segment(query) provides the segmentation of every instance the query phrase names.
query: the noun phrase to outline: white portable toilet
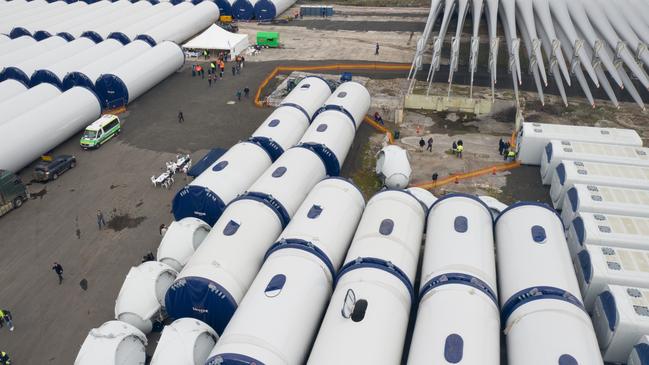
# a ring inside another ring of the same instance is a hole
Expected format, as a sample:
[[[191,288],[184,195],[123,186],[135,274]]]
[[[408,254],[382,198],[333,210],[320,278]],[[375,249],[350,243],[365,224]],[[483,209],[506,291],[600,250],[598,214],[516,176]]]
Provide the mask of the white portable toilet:
[[[532,202],[520,202],[510,206],[495,221],[495,232],[501,311],[501,321],[506,336],[508,360],[509,365],[585,364],[599,365],[603,364],[592,325],[583,305],[560,218],[553,209],[543,204]]]
[[[636,131],[629,129],[606,128],[555,124],[547,124],[523,122],[517,138],[518,158],[522,164],[535,165],[540,165],[544,149],[551,140],[562,140],[587,142],[642,147],[642,140]]]
[[[193,217],[203,220],[212,227],[222,214],[228,204],[252,185],[252,184],[272,163],[271,157],[264,148],[257,144],[250,142],[240,142],[232,147],[223,155],[195,179],[176,194],[172,202],[172,210],[176,221],[188,217]]]
[[[130,269],[121,288],[116,301],[115,310],[115,318],[121,321],[131,324],[146,334],[152,332],[153,322],[157,320],[156,316],[164,306],[164,298],[168,289],[173,283],[177,275],[176,271],[166,264],[155,261],[148,261]]]
[[[553,177],[550,190],[550,194],[554,207],[558,209],[562,207],[565,196],[568,190],[577,183],[585,184],[604,185],[615,187],[637,189],[644,189],[649,190],[649,167],[620,165],[603,163],[575,161],[566,161],[559,164]]]
[[[493,219],[495,219],[509,206],[490,196],[479,196],[479,199],[483,201],[490,209],[491,210]]]
[[[596,298],[593,310],[592,319],[604,360],[613,363],[622,363],[628,359],[635,344],[645,335],[649,332],[649,289],[645,288],[613,285],[608,285],[606,289]]]
[[[649,250],[649,218],[595,213],[580,213],[573,221],[567,232],[567,239],[570,251],[573,257],[586,245],[611,246],[625,248]]]
[[[586,245],[584,249],[578,253],[575,259],[575,268],[585,307],[590,312],[596,298],[605,288],[607,284],[630,286],[649,287],[649,251],[603,246]]]
[[[146,358],[145,348],[147,344],[147,338],[142,332],[132,325],[120,321],[112,320],[103,324],[98,328],[92,329],[84,341],[73,365],[144,365]]]
[[[619,215],[649,217],[649,190],[633,189],[615,187],[602,185],[580,184],[576,184],[567,191],[567,199],[564,199],[563,207],[561,213],[562,220],[567,229],[570,225],[579,212],[598,213],[603,213]]]
[[[426,209],[414,196],[404,190],[385,190],[378,193],[368,202],[343,266],[338,274],[336,286],[308,360],[308,365],[353,364],[392,365],[401,363],[409,317],[415,295],[413,286],[422,242]]]
[[[406,189],[406,190],[418,199],[428,210],[434,204],[437,199],[434,195],[427,190],[417,187],[411,187]]]
[[[351,182],[338,178],[329,178],[318,184],[301,205],[291,222],[281,234],[279,240],[266,252],[266,260],[210,356],[208,364],[240,364],[237,360],[246,359],[247,363],[267,364],[304,364],[311,344],[318,330],[322,316],[332,292],[335,275],[343,260],[363,211],[364,203],[362,193]]]
[[[213,329],[206,324],[196,319],[190,318],[179,318],[169,325],[164,327],[151,361],[150,365],[204,365],[208,357],[210,351],[214,346],[218,340],[218,336]]]
[[[627,362],[627,365],[649,365],[649,335],[644,335],[641,339],[634,347],[631,353]]]
[[[159,262],[164,263],[168,265],[178,272],[180,272],[190,258],[203,241],[209,232],[211,227],[207,223],[197,218],[191,217],[187,217],[177,221],[173,221],[169,226],[158,248],[156,256]]]
[[[481,200],[474,196],[462,194],[449,194],[438,199],[428,213],[426,241],[419,294],[419,307],[408,359],[408,365],[441,364],[454,364],[458,363],[492,365],[500,365],[500,324],[494,251],[492,214],[490,208]]]
[[[217,333],[221,334],[263,263],[264,254],[275,241],[312,188],[325,177],[325,168],[320,158],[311,151],[304,148],[294,147],[287,151],[265,171],[250,188],[248,192],[229,204],[213,228],[182,271],[166,295],[166,311],[173,318],[190,317],[199,319],[211,326]]]
[[[300,140],[298,144],[315,152],[325,162],[328,176],[338,176],[343,163],[351,147],[356,131],[363,120],[370,106],[371,96],[364,86],[355,82],[345,82],[338,87],[326,101],[324,106],[318,110],[314,116],[312,123]]]
[[[392,189],[403,189],[407,187],[410,182],[411,174],[412,170],[410,164],[407,151],[399,146],[393,145],[389,145],[380,150],[377,155],[376,172],[381,178],[383,181],[385,187]]]
[[[297,143],[309,126],[314,115],[331,95],[331,89],[326,81],[316,76],[307,76],[298,83],[293,89],[282,101],[278,107],[257,129],[251,136],[250,141],[257,143],[267,151],[274,161],[285,151]]]
[[[645,148],[640,146],[624,146],[600,143],[585,142],[561,140],[551,140],[545,147],[540,169],[543,184],[547,185],[551,183],[556,168],[562,160],[572,160],[594,162],[601,162],[622,165],[649,166],[649,148]]]

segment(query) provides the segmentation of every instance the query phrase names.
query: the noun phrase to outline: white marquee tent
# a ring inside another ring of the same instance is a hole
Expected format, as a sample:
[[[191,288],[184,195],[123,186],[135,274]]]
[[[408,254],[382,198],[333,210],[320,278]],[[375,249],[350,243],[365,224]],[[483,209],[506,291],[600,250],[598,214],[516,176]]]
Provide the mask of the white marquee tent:
[[[229,51],[232,57],[237,56],[247,48],[249,44],[247,35],[231,33],[214,24],[205,31],[189,41],[182,46],[183,49],[204,50],[222,50]]]

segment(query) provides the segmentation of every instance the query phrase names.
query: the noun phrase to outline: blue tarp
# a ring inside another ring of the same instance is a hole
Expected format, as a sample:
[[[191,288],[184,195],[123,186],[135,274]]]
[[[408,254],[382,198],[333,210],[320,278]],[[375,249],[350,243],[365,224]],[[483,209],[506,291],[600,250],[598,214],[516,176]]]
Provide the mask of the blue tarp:
[[[237,304],[231,294],[224,289],[221,285],[203,277],[186,277],[176,281],[166,293],[165,302],[166,311],[170,317],[175,318],[189,317],[201,320],[210,326],[221,336],[226,326],[237,308]]]
[[[188,172],[187,175],[195,178],[203,172],[209,167],[225,153],[228,149],[218,148],[214,148],[205,155],[196,163],[192,167]]]
[[[206,187],[194,185],[187,185],[177,193],[172,201],[172,210],[175,220],[180,220],[187,217],[194,217],[202,220],[211,226],[214,225],[225,209],[226,205],[220,197]]]

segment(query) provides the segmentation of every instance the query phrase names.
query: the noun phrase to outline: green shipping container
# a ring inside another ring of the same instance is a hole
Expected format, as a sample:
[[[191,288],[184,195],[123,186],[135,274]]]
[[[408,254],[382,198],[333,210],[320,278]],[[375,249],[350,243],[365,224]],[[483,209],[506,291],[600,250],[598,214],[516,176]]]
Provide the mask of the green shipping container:
[[[262,46],[274,48],[279,47],[279,33],[277,32],[258,32],[256,38],[257,36],[257,44],[258,46]]]

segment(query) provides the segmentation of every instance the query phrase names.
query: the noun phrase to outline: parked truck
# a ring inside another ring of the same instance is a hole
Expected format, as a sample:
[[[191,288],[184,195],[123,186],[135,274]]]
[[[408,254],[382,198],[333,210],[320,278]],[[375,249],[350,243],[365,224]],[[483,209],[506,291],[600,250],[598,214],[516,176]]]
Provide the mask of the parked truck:
[[[20,177],[9,171],[3,170],[0,169],[0,216],[1,216],[16,208],[19,208],[29,197],[29,193],[26,186],[22,181]]]

